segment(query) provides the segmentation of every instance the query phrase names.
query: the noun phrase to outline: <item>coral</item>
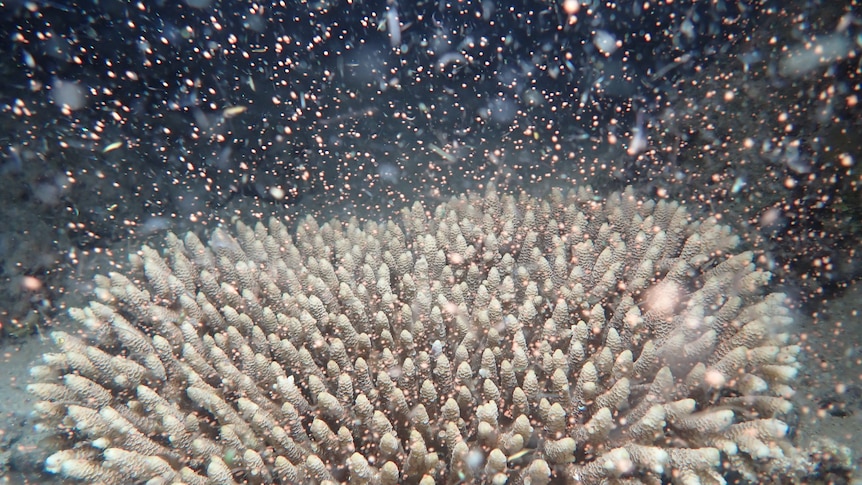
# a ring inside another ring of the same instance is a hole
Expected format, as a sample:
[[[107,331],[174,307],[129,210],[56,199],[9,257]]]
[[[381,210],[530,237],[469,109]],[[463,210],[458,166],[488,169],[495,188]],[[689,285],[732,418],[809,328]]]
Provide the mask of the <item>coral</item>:
[[[96,278],[96,300],[69,313],[82,327],[81,334],[53,332],[59,352],[44,355],[30,386],[43,429],[53,430],[57,449],[45,467],[68,478],[106,483],[290,483],[309,482],[392,483],[618,483],[721,484],[725,468],[757,481],[794,472],[796,451],[785,439],[788,427],[780,418],[790,410],[799,349],[786,332],[791,320],[782,295],[763,291],[770,275],[754,266],[751,252],[733,252],[738,239],[713,218],[696,222],[678,203],[637,200],[630,189],[601,200],[591,190],[552,191],[547,198],[501,195],[491,186],[485,194],[458,197],[430,209],[417,202],[395,222],[331,221],[322,225],[310,217],[300,221],[293,237],[281,221],[215,229],[206,243],[190,232],[182,240],[169,233],[162,252],[145,245],[124,271]]]

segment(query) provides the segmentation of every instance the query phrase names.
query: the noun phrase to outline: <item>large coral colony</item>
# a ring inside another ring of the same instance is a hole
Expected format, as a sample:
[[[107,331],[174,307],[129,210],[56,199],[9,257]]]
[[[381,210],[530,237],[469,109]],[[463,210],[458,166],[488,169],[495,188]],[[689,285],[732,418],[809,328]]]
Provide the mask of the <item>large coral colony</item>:
[[[601,199],[589,189],[551,191],[546,198],[501,194],[491,186],[484,193],[454,198],[432,209],[416,203],[388,222],[331,221],[321,225],[311,217],[300,220],[293,236],[281,221],[214,229],[206,243],[191,233],[181,239],[169,233],[162,251],[146,246],[132,256],[127,272],[96,277],[95,301],[69,312],[81,330],[52,333],[59,351],[47,354],[33,370],[37,414],[55,449],[45,468],[66,478],[105,484],[148,483],[228,484],[235,483],[641,483],[722,484],[728,474],[758,483],[793,473],[795,449],[785,439],[788,427],[781,419],[790,409],[799,350],[786,331],[791,320],[782,294],[765,292],[769,274],[756,268],[751,252],[733,252],[739,240],[713,218],[695,221],[679,203],[637,199],[630,190]]]

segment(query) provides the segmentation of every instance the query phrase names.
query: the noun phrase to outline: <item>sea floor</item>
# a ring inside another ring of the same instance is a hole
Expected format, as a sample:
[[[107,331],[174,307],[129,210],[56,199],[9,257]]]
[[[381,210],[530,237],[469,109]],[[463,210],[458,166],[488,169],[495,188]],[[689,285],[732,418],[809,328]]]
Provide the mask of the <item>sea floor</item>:
[[[851,483],[862,484],[862,407],[862,316],[862,283],[856,282],[840,298],[824,302],[816,317],[804,317],[799,328],[800,335],[807,343],[804,365],[797,384],[796,409],[798,420],[795,439],[801,449],[820,449],[824,453],[833,453],[831,460],[825,460],[836,465],[850,466],[855,470]]]

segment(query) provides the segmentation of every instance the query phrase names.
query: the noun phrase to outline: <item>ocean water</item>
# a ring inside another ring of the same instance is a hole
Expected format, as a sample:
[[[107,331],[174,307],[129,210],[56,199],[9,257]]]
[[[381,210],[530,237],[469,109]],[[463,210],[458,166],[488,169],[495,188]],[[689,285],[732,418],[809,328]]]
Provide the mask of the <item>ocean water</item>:
[[[40,354],[58,352],[50,336],[56,330],[88,336],[67,313],[93,299],[95,275],[133,270],[129,259],[144,243],[160,248],[167,233],[208,235],[218,226],[276,218],[292,229],[305,216],[385,223],[418,200],[429,210],[453,196],[483,192],[491,184],[503,192],[546,197],[554,189],[593,188],[597,204],[607,195],[630,187],[640,200],[678,201],[695,221],[713,217],[739,235],[741,248],[753,251],[756,266],[772,274],[769,290],[783,292],[795,319],[788,338],[802,349],[785,439],[817,464],[804,477],[843,484],[857,480],[862,399],[858,284],[862,271],[857,246],[862,234],[860,76],[862,13],[857,2],[683,1],[634,2],[564,1],[313,1],[235,2],[211,0],[161,1],[0,1],[0,322],[3,348],[0,387],[0,472],[8,483],[64,482],[69,479],[44,467],[56,441],[77,433],[70,424],[58,439],[37,423],[29,367],[45,362]],[[752,481],[723,465],[718,469],[729,483]],[[575,480],[556,469],[552,480]]]

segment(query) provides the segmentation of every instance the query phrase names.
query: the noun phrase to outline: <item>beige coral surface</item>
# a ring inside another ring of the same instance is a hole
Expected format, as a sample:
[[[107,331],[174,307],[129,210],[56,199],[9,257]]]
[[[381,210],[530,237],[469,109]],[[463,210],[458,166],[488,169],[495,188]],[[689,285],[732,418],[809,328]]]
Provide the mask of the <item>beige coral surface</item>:
[[[782,294],[767,292],[769,274],[754,267],[751,252],[733,252],[738,239],[714,219],[695,221],[676,203],[639,200],[629,191],[602,199],[587,189],[553,192],[545,199],[499,194],[490,186],[485,194],[458,197],[433,208],[416,203],[396,221],[374,222],[301,220],[293,236],[279,220],[215,230],[205,243],[191,233],[180,239],[170,233],[162,251],[146,246],[132,258],[129,271],[97,278],[96,301],[69,314],[83,326],[81,334],[54,332],[57,347],[32,371],[42,427],[57,430],[52,442],[59,448],[46,462],[47,470],[87,482],[282,483],[313,482],[388,483],[450,483],[479,480],[495,483],[609,483],[724,483],[723,472],[778,479],[802,467],[799,456],[785,439],[798,351],[786,332],[791,320]]]

